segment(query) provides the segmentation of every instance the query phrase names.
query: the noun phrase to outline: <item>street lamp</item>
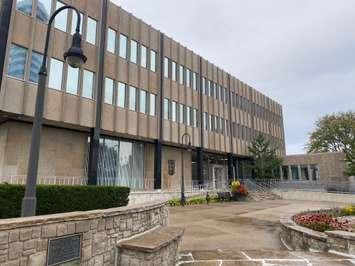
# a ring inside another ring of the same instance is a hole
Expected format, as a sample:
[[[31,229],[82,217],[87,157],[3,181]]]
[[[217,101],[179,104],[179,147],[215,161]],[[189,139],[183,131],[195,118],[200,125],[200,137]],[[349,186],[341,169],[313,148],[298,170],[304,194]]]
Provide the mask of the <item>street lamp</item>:
[[[48,49],[51,27],[56,15],[65,9],[72,9],[76,12],[77,18],[77,23],[75,32],[72,40],[72,44],[68,51],[64,54],[64,58],[71,67],[78,68],[85,63],[87,59],[81,48],[81,42],[80,25],[81,19],[79,11],[74,7],[67,5],[56,10],[50,18],[48,24],[47,29],[45,46],[42,63],[39,73],[39,77],[36,100],[35,112],[32,130],[30,151],[27,174],[25,195],[22,201],[21,217],[34,216],[36,211],[36,188],[38,167],[40,140],[41,131],[43,120],[43,113],[45,93],[45,87],[47,76],[47,63]]]
[[[181,206],[185,206],[186,201],[185,194],[185,190],[184,173],[184,162],[183,149],[181,152],[181,163],[182,167],[181,172],[182,170],[181,179],[181,197],[180,202]],[[182,136],[182,144],[184,144],[184,139],[187,138],[187,151],[191,151],[191,136],[186,131]]]

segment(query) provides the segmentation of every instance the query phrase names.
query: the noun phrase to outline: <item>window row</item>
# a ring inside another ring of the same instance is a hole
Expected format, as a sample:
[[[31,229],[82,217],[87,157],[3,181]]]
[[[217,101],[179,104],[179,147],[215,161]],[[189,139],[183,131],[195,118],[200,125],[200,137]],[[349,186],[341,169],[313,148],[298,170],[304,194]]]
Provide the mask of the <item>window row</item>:
[[[184,85],[193,89],[193,90],[197,90],[198,88],[198,75],[197,73],[182,65],[180,65],[174,61],[167,57],[164,57],[164,77],[172,79],[174,81],[178,81],[179,84]]]
[[[228,89],[223,87],[224,86],[218,85],[218,84],[203,77],[202,80],[202,93],[206,95],[215,98],[216,100],[220,100],[226,104],[228,104],[228,98],[229,100],[228,93]]]
[[[73,68],[62,61],[54,58],[50,58],[49,63],[49,68],[48,87],[58,90],[64,90],[69,93],[82,96],[88,98],[93,98],[93,90],[95,82],[95,73],[85,69]],[[7,72],[9,76],[21,79],[25,79],[35,83],[38,83],[38,74],[42,61],[43,55],[32,50],[30,56],[28,49],[15,44],[11,44],[9,55],[8,66]],[[25,74],[27,70],[28,74]]]
[[[16,9],[29,16],[35,15],[37,19],[47,24],[51,14],[56,10],[60,8],[66,4],[56,0],[17,0],[16,5]],[[67,32],[74,34],[75,32],[77,21],[77,15],[73,10],[65,9],[59,13],[56,17],[54,21],[54,27],[62,31]],[[80,13],[81,21],[80,27],[80,31],[83,35],[83,25],[85,25],[86,32],[86,36],[83,36],[83,40],[85,40],[91,44],[96,45],[97,41],[97,21],[93,18],[86,16],[82,13]],[[71,16],[71,23],[69,26],[69,19]]]
[[[192,107],[179,103],[175,101],[172,101],[167,98],[164,98],[163,108],[165,109],[163,111],[164,119],[173,121],[174,122],[178,122],[185,125],[194,127],[198,127],[198,120],[197,116],[198,110]]]
[[[106,50],[112,53],[117,54],[122,58],[129,59],[133,64],[138,64],[142,67],[147,68],[154,72],[156,71],[157,55],[156,51],[149,49],[145,46],[132,39],[128,41],[128,37],[122,33],[120,34],[115,30],[111,28],[108,28],[107,33],[107,45]]]
[[[252,141],[256,135],[256,131],[250,128],[239,124],[235,122],[233,122],[232,125],[232,134],[234,138],[236,138],[247,141]]]
[[[206,112],[204,112],[203,117],[203,125],[205,130],[222,134],[226,134],[228,137],[230,134],[229,121],[226,119],[213,115],[209,114]]]
[[[152,116],[156,116],[156,95],[148,92],[126,84],[121,82],[117,82],[110,78],[106,77],[105,82],[104,101],[105,103],[115,105],[122,108],[127,108],[132,111],[139,112],[144,114],[148,114]]]

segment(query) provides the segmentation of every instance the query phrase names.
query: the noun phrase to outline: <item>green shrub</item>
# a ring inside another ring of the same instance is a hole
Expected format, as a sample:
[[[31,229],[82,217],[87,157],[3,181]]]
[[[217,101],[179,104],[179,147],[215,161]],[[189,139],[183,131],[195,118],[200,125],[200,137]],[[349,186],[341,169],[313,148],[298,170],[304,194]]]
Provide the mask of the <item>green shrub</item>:
[[[71,186],[49,185],[37,185],[37,209],[36,214],[39,215],[77,211],[84,211],[98,209],[102,209],[128,205],[128,198],[130,189],[126,187],[108,186]],[[19,217],[21,213],[21,205],[25,190],[25,185],[20,185],[0,184],[0,218],[6,218]]]
[[[205,196],[194,196],[196,197],[188,198],[186,201],[186,205],[194,205],[203,204],[207,204],[207,201]],[[173,198],[175,199],[168,200],[167,203],[170,206],[180,206],[180,198]],[[210,198],[209,203],[213,203],[220,202],[220,200],[217,195],[211,195]]]

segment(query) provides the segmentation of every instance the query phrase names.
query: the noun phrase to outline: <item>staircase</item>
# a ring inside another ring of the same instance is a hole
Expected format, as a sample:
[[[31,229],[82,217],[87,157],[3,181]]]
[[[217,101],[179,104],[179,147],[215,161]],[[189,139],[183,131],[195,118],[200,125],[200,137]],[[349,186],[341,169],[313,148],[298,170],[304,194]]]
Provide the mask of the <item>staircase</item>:
[[[272,192],[270,188],[266,186],[264,186],[250,179],[244,179],[243,182],[244,184],[247,188],[249,192],[248,196],[248,200],[253,201],[273,200],[281,199],[281,197],[273,193]]]

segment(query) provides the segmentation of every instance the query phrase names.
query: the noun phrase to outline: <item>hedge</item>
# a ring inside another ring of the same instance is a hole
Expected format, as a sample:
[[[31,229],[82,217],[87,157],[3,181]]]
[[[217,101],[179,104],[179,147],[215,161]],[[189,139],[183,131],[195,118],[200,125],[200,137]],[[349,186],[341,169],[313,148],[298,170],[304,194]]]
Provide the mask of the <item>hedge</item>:
[[[102,209],[128,205],[128,198],[130,190],[128,187],[108,186],[72,186],[50,185],[37,185],[37,206],[36,215],[40,215],[58,213],[77,211],[84,211],[98,209]],[[22,199],[25,193],[25,185],[20,185],[0,184],[0,218],[7,218],[20,217]]]

